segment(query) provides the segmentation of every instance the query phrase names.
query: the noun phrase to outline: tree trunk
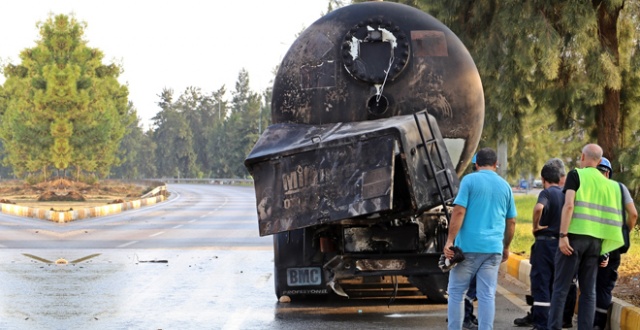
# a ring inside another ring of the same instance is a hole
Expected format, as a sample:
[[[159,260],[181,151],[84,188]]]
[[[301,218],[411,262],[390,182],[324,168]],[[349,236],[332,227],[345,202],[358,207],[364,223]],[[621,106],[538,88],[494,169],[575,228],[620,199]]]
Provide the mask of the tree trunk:
[[[604,154],[612,163],[617,161],[617,149],[619,145],[621,137],[620,128],[620,90],[615,90],[609,87],[605,87],[603,104],[598,107],[596,116],[597,134],[597,142],[603,148]],[[607,5],[601,1],[593,1],[593,5],[597,12],[599,38],[603,51],[609,52],[614,59],[614,65],[619,66],[619,54],[617,32],[617,23],[620,11],[623,9],[623,5],[613,8],[607,8]]]
[[[597,142],[603,149],[603,155],[608,158],[611,162],[614,162],[617,156],[617,150],[620,140],[620,92],[609,88],[605,88],[605,95],[604,102],[599,108],[596,114],[597,136]]]

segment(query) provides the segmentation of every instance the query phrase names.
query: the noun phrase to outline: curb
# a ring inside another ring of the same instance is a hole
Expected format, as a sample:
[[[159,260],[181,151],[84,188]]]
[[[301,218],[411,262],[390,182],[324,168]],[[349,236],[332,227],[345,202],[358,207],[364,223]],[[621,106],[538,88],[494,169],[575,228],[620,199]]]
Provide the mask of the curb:
[[[29,207],[10,204],[0,204],[0,212],[11,215],[34,218],[51,221],[59,223],[63,223],[83,219],[99,217],[120,213],[127,210],[136,209],[146,206],[153,205],[161,202],[167,199],[162,195],[128,202],[112,204],[101,206],[76,210],[62,211],[47,210]]]
[[[612,302],[612,306],[609,313],[609,326],[611,330],[640,330],[640,308],[626,302],[617,298],[613,297]],[[529,260],[521,256],[511,253],[510,254],[508,260],[500,266],[500,270],[505,272],[530,287],[531,285],[529,275],[531,267]]]
[[[6,214],[17,216],[27,217],[51,221],[59,223],[64,223],[77,220],[91,218],[106,216],[120,213],[127,210],[138,209],[144,206],[148,206],[156,204],[166,200],[166,185],[162,185],[154,189],[139,199],[127,202],[111,204],[100,206],[75,210],[63,211],[47,210],[11,204],[0,203],[0,212]]]

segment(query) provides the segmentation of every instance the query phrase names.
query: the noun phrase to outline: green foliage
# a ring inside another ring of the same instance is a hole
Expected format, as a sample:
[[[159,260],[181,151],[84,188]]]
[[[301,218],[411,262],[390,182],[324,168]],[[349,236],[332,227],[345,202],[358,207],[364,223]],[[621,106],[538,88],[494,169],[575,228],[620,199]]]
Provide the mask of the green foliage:
[[[196,156],[194,151],[193,142],[193,133],[190,129],[184,115],[177,110],[175,103],[173,103],[173,90],[164,89],[161,95],[161,101],[159,104],[162,109],[153,119],[156,129],[153,133],[153,139],[158,147],[156,154],[158,174],[162,177],[195,177],[197,170],[195,163]]]
[[[3,69],[6,79],[3,92],[5,100],[1,108],[2,120],[0,130],[0,138],[4,144],[4,164],[11,166],[16,176],[23,177],[30,173],[40,172],[45,179],[53,169],[66,173],[72,167],[79,178],[83,170],[103,177],[108,174],[111,166],[118,164],[117,150],[132,118],[127,112],[128,89],[117,82],[121,69],[114,64],[106,65],[102,63],[103,54],[100,50],[87,47],[87,41],[82,39],[86,25],[66,15],[52,16],[38,24],[41,39],[36,42],[36,47],[23,50],[20,55],[21,63],[17,65],[9,64]]]
[[[469,49],[479,69],[485,90],[486,114],[481,146],[495,147],[499,139],[506,139],[508,147],[508,179],[513,180],[532,174],[537,176],[543,163],[551,157],[561,157],[569,168],[575,167],[583,145],[610,134],[617,143],[606,151],[614,163],[614,177],[626,183],[636,198],[640,192],[640,149],[640,61],[638,53],[639,4],[634,1],[555,2],[551,1],[500,2],[482,1],[403,0],[397,1],[423,9],[442,21],[452,29]],[[84,172],[104,176],[110,174],[129,178],[170,176],[213,177],[245,177],[247,173],[242,163],[261,133],[269,124],[271,89],[256,93],[249,89],[249,73],[241,69],[230,101],[225,100],[226,86],[210,93],[191,86],[175,98],[172,90],[162,90],[158,104],[160,110],[154,119],[153,127],[145,132],[139,124],[133,105],[127,103],[127,88],[116,83],[121,67],[113,64],[101,64],[102,52],[88,47],[82,37],[86,25],[60,14],[39,25],[42,38],[35,47],[21,52],[21,64],[9,64],[2,69],[8,80],[0,89],[0,145],[4,151],[3,163],[17,176],[50,175],[53,170]],[[620,101],[619,110],[610,116],[607,91],[619,91]],[[343,1],[328,0],[328,11],[344,5]],[[604,39],[605,35],[613,26],[618,39]]]
[[[639,70],[637,59],[640,6],[637,1],[524,1],[520,2],[470,1],[433,1],[418,0],[414,1],[398,1],[416,6],[439,19],[458,35],[471,53],[480,72],[485,90],[486,109],[485,124],[481,145],[495,147],[500,139],[505,139],[509,147],[509,178],[514,179],[529,173],[537,174],[543,162],[552,157],[562,157],[572,168],[583,144],[597,141],[614,164],[625,159],[623,164],[635,164],[637,137],[632,124],[638,116],[637,82],[636,78]],[[631,166],[621,166],[621,171]]]
[[[118,152],[118,156],[121,161],[117,166],[113,167],[111,172],[114,176],[127,179],[148,178],[156,178],[155,155],[156,146],[149,135],[145,133],[140,125],[140,120],[136,115],[136,111],[131,103],[129,105],[129,116],[136,116],[132,121],[126,129],[128,133],[121,142]]]
[[[520,194],[515,196],[515,201],[518,214],[516,224],[516,230],[510,247],[510,251],[521,254],[530,254],[530,248],[534,241],[534,238],[532,232],[532,219],[534,206],[537,202],[537,195],[529,194]]]
[[[125,149],[121,152],[126,161],[114,173],[119,176],[135,177],[144,174],[159,177],[223,178],[244,177],[248,174],[243,164],[244,160],[259,137],[261,132],[269,123],[271,92],[270,87],[261,95],[250,90],[249,85],[249,74],[243,69],[239,73],[230,104],[223,100],[226,90],[224,86],[209,94],[203,93],[199,88],[189,87],[175,99],[173,90],[167,89],[162,91],[158,105],[161,110],[155,115],[153,129],[144,133],[132,126],[131,131],[134,137],[128,137],[122,142]],[[142,170],[143,166],[141,154],[150,151],[153,155],[145,156],[146,163],[156,164],[155,171]],[[152,148],[151,151],[138,147],[137,142],[145,139]]]

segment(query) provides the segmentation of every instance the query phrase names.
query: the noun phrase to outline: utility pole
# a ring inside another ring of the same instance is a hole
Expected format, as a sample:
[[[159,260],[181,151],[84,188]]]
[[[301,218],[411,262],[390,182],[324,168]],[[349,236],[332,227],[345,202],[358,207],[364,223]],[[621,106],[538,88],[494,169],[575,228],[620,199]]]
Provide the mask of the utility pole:
[[[497,155],[499,167],[497,171],[498,174],[505,179],[507,178],[507,170],[508,166],[507,153],[507,143],[503,137],[500,134],[498,137],[497,151]],[[499,128],[502,117],[501,111],[498,114],[498,126]]]

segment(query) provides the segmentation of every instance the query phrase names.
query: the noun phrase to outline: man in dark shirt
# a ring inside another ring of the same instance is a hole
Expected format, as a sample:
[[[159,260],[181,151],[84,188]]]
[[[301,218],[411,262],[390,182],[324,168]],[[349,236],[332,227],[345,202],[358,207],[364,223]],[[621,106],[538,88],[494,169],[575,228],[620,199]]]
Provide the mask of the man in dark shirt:
[[[605,329],[608,318],[608,312],[612,299],[612,292],[618,278],[618,269],[621,259],[621,254],[627,251],[620,247],[619,249],[612,251],[608,254],[608,261],[604,267],[599,267],[598,272],[596,286],[596,311],[594,325],[594,330],[598,330]],[[632,228],[635,226],[638,215],[634,202],[627,187],[623,184],[619,183],[622,195],[625,213],[624,214],[627,221],[626,225]],[[611,178],[613,172],[610,161],[603,156],[600,163],[597,167],[607,178]]]
[[[564,163],[556,158],[546,162],[541,171],[542,182],[545,189],[541,191],[533,211],[533,233],[535,241],[531,249],[530,261],[531,265],[530,277],[533,300],[532,312],[524,318],[514,320],[515,324],[521,326],[533,325],[533,329],[546,329],[551,301],[551,294],[554,270],[554,259],[558,246],[558,236],[560,228],[561,214],[564,198],[560,184],[565,175]]]

